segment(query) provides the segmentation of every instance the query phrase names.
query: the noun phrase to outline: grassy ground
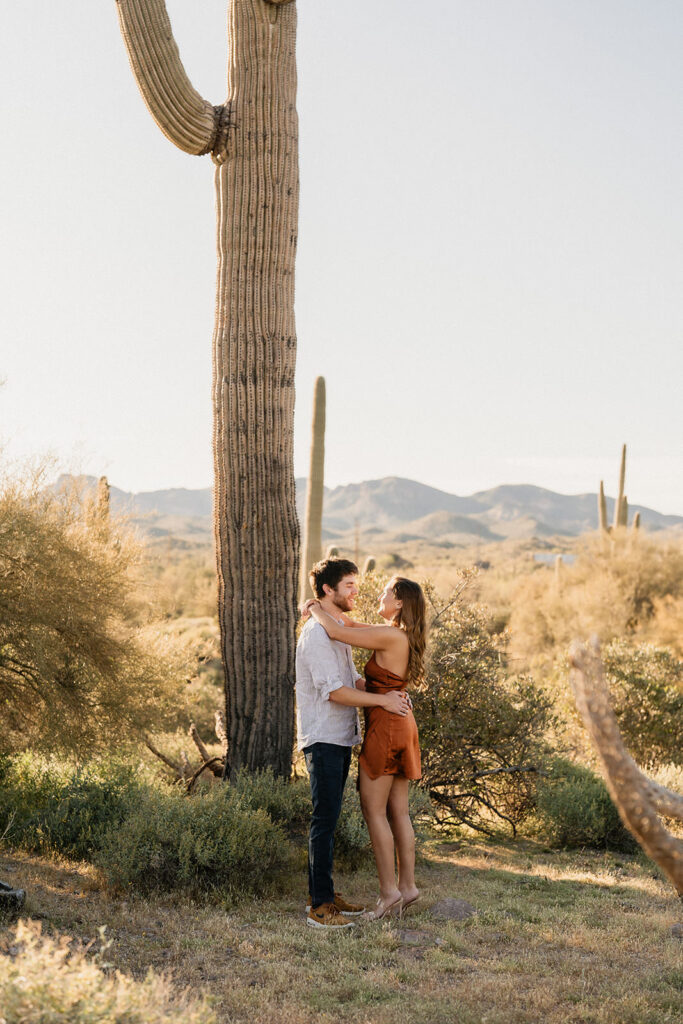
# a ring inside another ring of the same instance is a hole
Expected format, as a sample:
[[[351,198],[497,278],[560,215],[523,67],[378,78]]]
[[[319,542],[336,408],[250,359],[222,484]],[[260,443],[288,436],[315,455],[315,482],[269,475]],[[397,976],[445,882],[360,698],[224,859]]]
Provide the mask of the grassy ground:
[[[683,919],[683,909],[668,886],[645,859],[594,853],[550,853],[530,843],[496,844],[475,840],[427,843],[418,873],[425,899],[400,922],[361,925],[344,934],[332,935],[305,927],[303,909],[306,895],[303,872],[279,898],[221,906],[167,898],[145,901],[109,897],[100,890],[91,867],[5,852],[0,853],[0,876],[29,890],[25,916],[42,919],[44,929],[61,931],[86,942],[98,938],[98,927],[105,924],[112,943],[106,958],[124,972],[141,978],[149,968],[171,972],[177,988],[211,992],[219,1022],[408,1024],[660,1024],[683,1021],[683,942],[671,936],[671,925]],[[428,910],[435,901],[450,896],[468,900],[479,913],[464,922],[436,920]],[[350,898],[372,899],[375,879],[369,867],[352,875],[336,875],[337,888]],[[0,929],[0,951],[8,935]]]

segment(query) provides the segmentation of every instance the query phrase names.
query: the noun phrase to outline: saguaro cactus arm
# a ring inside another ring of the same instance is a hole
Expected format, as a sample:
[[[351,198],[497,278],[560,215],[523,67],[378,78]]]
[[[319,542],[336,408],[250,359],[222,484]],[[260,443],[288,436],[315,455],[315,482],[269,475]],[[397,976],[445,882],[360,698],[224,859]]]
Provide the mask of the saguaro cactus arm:
[[[207,153],[214,147],[221,120],[221,107],[216,108],[201,96],[192,85],[183,66],[166,9],[165,0],[116,0],[120,26],[134,76],[150,113],[165,136],[179,148],[188,154],[201,155]]]
[[[604,488],[604,483],[601,479],[600,484],[598,500],[598,507],[599,527],[600,531],[605,533],[609,531],[607,523],[607,510],[605,493]]]
[[[614,519],[613,524],[615,529],[622,525],[626,525],[623,521],[625,481],[626,461],[626,443],[622,447],[620,466],[619,483],[618,495],[616,501],[614,511]]]
[[[578,708],[598,751],[604,770],[607,785],[623,821],[649,856],[657,863],[673,884],[679,896],[683,899],[683,841],[672,835],[659,820],[658,813],[683,820],[683,795],[672,792],[649,779],[642,773],[628,753],[623,743],[615,716],[611,708],[597,643],[590,648],[575,643],[570,650],[570,681]]]

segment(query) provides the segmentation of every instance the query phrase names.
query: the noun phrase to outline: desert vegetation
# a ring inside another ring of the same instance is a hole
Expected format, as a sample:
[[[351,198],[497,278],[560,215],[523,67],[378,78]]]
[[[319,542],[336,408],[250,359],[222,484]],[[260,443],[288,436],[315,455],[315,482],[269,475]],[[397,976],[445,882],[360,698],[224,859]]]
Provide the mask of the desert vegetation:
[[[4,481],[0,503],[3,581],[1,675],[4,706],[0,768],[0,875],[28,888],[26,913],[43,917],[43,927],[6,923],[2,991],[17,1020],[29,1019],[16,980],[26,958],[49,966],[29,984],[68,1008],[73,975],[87,962],[92,1007],[118,1006],[122,1019],[148,1019],[145,1000],[152,991],[170,1020],[180,1006],[187,1019],[248,1019],[253,973],[264,979],[275,1020],[322,1010],[300,977],[323,970],[327,954],[311,969],[301,943],[309,795],[305,769],[294,757],[289,780],[265,771],[235,773],[228,784],[221,781],[229,739],[222,718],[219,625],[208,595],[210,562],[203,548],[143,542],[107,506],[105,494],[54,493],[43,476]],[[676,919],[672,890],[623,825],[570,695],[568,640],[592,627],[601,638],[605,679],[625,744],[657,785],[675,793],[683,788],[681,757],[682,665],[672,626],[680,602],[681,552],[679,540],[623,530],[581,539],[573,545],[573,563],[541,564],[504,544],[488,552],[488,568],[473,567],[475,551],[462,550],[449,566],[416,562],[410,572],[425,580],[430,607],[431,630],[426,684],[413,696],[423,746],[424,778],[411,797],[418,828],[422,876],[433,901],[451,895],[472,901],[479,913],[469,921],[442,926],[426,912],[416,919],[428,984],[450,992],[464,968],[496,979],[483,984],[493,1021],[510,993],[507,971],[525,970],[537,1005],[543,1004],[549,961],[558,980],[552,998],[561,1007],[611,1005],[612,1019],[647,1021],[674,1005],[681,950],[668,931]],[[336,1019],[363,1020],[368,998],[378,1021],[397,1010],[393,993],[412,983],[410,948],[392,926],[382,926],[372,965],[361,941],[357,956],[338,946],[356,987],[342,1005],[343,981],[334,971],[323,985]],[[655,988],[646,969],[626,1003],[602,961],[602,919],[608,908],[614,937],[634,928],[665,968]],[[344,887],[372,894],[372,863],[367,833],[353,787],[349,784],[336,844]],[[227,913],[240,966],[231,992],[199,967],[198,954],[215,956],[219,913]],[[357,617],[372,621],[387,574],[382,554],[362,575]],[[573,959],[581,947],[601,979],[595,993],[571,1003]],[[181,914],[195,937],[192,957],[158,923]],[[419,985],[407,1019],[446,1004]],[[112,946],[105,951],[120,975],[98,962],[101,924],[112,926]],[[275,964],[291,957],[295,980],[285,993]],[[529,946],[522,960],[510,953],[513,936],[523,933]],[[53,873],[64,876],[64,905],[51,897]],[[134,928],[125,928],[117,906],[133,907]],[[193,984],[199,1001],[182,1004],[181,988]],[[679,826],[666,814],[664,824],[675,842]],[[218,1007],[201,1002],[207,981]],[[277,944],[264,936],[287,921]],[[535,1020],[520,1003],[514,1020]],[[75,890],[98,909],[85,913]],[[463,1019],[482,1020],[473,1004]],[[173,965],[174,983],[158,974]],[[84,951],[63,934],[79,935]]]

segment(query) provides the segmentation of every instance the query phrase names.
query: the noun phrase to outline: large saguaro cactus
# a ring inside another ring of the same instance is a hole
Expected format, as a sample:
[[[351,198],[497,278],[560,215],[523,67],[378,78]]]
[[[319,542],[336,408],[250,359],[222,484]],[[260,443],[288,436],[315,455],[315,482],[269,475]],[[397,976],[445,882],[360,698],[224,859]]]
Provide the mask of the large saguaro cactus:
[[[182,65],[164,0],[115,0],[131,66],[145,102],[161,130],[177,147],[193,155],[211,154],[215,164],[218,270],[213,355],[214,510],[222,655],[225,674],[229,773],[268,766],[284,776],[290,772],[293,729],[293,668],[299,533],[294,494],[293,449],[294,376],[296,343],[293,305],[298,209],[298,139],[295,50],[296,10],[291,0],[228,0],[229,61],[226,102],[214,107],[194,89]]]

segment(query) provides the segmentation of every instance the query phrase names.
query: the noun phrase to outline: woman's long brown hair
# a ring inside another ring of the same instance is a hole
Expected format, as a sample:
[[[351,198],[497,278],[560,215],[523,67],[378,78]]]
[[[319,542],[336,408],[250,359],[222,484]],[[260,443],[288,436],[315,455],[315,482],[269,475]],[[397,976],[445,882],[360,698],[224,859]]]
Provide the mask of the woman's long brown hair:
[[[406,578],[398,576],[391,579],[390,585],[397,600],[401,601],[402,605],[392,620],[393,624],[405,632],[409,642],[409,656],[407,681],[415,685],[421,684],[423,674],[427,632],[426,615],[426,604],[423,592],[418,583]]]

